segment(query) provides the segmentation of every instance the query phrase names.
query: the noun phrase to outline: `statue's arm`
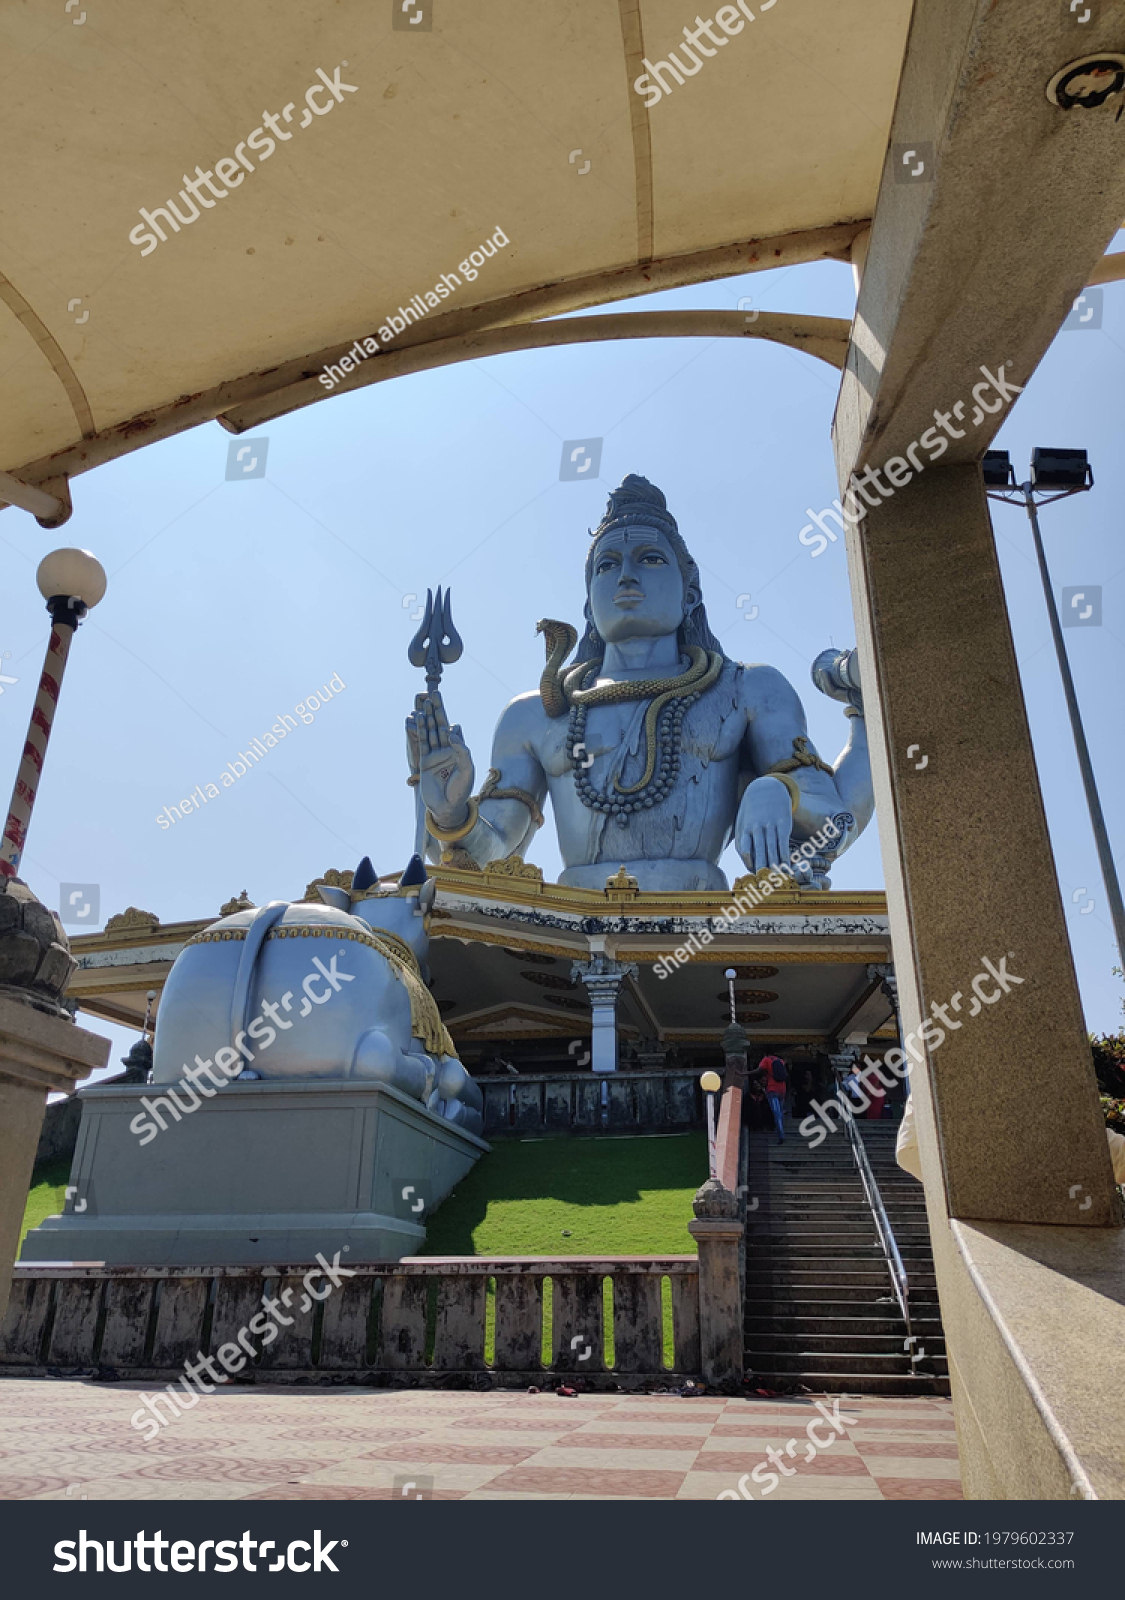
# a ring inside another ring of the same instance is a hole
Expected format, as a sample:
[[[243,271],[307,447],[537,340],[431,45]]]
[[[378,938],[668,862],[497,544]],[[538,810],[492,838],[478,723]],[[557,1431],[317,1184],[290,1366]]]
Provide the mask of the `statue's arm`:
[[[494,734],[490,772],[479,792],[477,820],[469,833],[456,841],[455,848],[465,850],[479,865],[517,853],[522,854],[543,822],[542,808],[547,796],[547,777],[536,750],[537,735],[545,715],[538,691],[515,698],[503,711]]]
[[[789,837],[810,838],[818,834],[833,817],[847,808],[832,772],[825,769],[808,739],[805,712],[796,691],[781,673],[767,666],[746,667],[741,682],[747,726],[742,753],[754,776],[743,794],[734,831],[735,845],[750,870],[779,866],[789,858]]]

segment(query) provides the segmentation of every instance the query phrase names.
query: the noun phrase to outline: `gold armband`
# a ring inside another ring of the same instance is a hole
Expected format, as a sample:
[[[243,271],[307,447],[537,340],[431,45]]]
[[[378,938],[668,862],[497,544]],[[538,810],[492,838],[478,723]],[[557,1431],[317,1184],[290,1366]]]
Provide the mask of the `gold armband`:
[[[765,775],[775,778],[785,786],[789,794],[793,814],[795,814],[801,802],[801,795],[798,783],[792,776],[787,773],[773,771]]]
[[[473,829],[478,821],[479,811],[477,801],[471,797],[468,801],[468,815],[466,821],[457,828],[443,829],[437,824],[428,808],[426,812],[426,825],[432,836],[441,843],[454,843],[466,837]]]

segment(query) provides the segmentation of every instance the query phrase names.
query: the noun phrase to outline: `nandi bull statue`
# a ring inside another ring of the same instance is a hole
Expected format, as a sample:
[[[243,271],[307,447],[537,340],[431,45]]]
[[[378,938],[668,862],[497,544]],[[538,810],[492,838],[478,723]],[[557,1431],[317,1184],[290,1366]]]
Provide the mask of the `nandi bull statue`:
[[[190,940],[174,964],[161,998],[154,1043],[153,1085],[180,1083],[178,1093],[194,1095],[203,1072],[217,1085],[233,1079],[378,1081],[398,1090],[464,1131],[478,1135],[483,1127],[481,1093],[459,1060],[427,984],[428,922],[436,887],[416,855],[395,887],[380,885],[368,857],[357,868],[351,889],[318,884],[321,904],[277,902],[227,915]]]

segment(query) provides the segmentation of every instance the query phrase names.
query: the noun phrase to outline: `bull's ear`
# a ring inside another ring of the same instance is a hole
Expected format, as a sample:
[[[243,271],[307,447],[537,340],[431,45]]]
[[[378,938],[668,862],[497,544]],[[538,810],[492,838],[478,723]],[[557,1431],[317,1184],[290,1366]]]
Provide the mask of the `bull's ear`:
[[[418,896],[418,913],[424,916],[431,912],[436,896],[437,885],[434,879],[428,878],[426,882],[422,884]]]
[[[353,894],[362,893],[374,885],[378,880],[369,857],[365,856],[361,861],[353,875],[352,890]]]

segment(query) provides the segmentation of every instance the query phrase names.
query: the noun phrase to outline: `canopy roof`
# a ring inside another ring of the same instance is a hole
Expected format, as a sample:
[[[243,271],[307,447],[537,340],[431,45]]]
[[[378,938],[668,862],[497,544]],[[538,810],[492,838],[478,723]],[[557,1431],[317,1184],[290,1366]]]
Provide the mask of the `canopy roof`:
[[[236,431],[328,394],[316,379],[321,368],[450,274],[461,281],[390,346],[399,356],[364,364],[348,386],[400,371],[409,346],[793,260],[842,257],[872,214],[881,176],[911,9],[910,0],[746,0],[754,19],[704,54],[700,69],[650,107],[632,85],[649,61],[667,59],[695,18],[686,0],[408,1],[404,15],[396,0],[284,0],[233,9],[221,0],[121,0],[85,11],[59,4],[4,8],[0,21],[6,71],[0,135],[6,158],[0,290],[0,467],[30,483],[48,483],[217,415]],[[201,215],[176,233],[154,208],[194,209],[178,191],[226,157],[230,164],[199,191]],[[468,282],[459,264],[499,230],[506,240]],[[152,214],[167,238],[154,241],[140,209]],[[265,113],[284,117],[272,149]],[[732,27],[742,12],[718,8]]]

